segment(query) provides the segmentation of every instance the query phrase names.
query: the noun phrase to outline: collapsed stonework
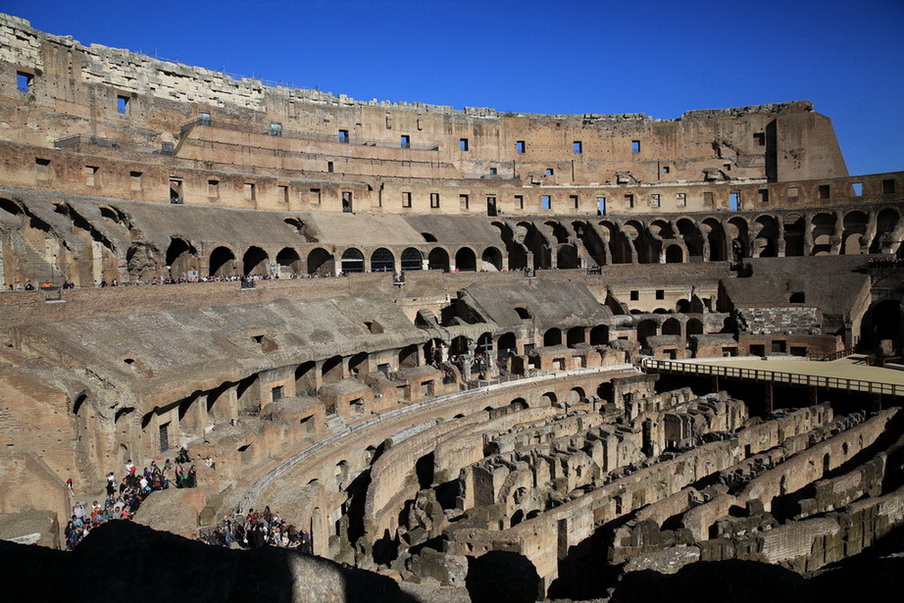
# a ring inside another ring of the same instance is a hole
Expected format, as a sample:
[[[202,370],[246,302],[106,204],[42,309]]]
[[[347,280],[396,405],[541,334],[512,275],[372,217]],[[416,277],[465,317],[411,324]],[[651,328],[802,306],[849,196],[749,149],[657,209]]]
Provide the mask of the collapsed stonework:
[[[74,499],[101,496],[105,476],[131,459],[143,467],[185,445],[196,461],[198,489],[152,492],[135,521],[184,536],[213,530],[220,519],[266,505],[310,532],[314,554],[396,579],[414,598],[465,597],[472,586],[519,575],[511,590],[570,599],[615,597],[634,569],[693,576],[694,563],[758,561],[806,573],[872,550],[901,527],[901,388],[892,376],[902,350],[904,172],[849,176],[830,122],[805,101],[684,113],[677,121],[643,116],[504,114],[496,110],[358,101],[317,91],[288,89],[39,32],[19,18],[0,16],[0,326],[0,538],[57,548]],[[862,364],[886,364],[884,377],[855,375],[842,382],[778,377],[766,370],[718,368],[704,360],[751,356],[805,366],[847,357],[859,350]],[[162,547],[195,546],[163,536]]]

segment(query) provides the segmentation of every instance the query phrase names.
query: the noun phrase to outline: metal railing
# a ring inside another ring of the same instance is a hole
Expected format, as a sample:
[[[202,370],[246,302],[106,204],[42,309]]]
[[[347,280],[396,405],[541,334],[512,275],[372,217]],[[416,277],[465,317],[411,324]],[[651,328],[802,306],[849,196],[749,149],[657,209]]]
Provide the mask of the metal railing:
[[[904,385],[857,379],[823,376],[739,367],[733,367],[711,364],[699,364],[667,360],[659,360],[646,358],[641,361],[641,366],[646,370],[703,376],[713,376],[763,382],[826,388],[882,395],[904,396]]]
[[[823,362],[832,361],[852,355],[855,351],[855,347],[848,347],[829,354],[818,354],[812,353],[808,355],[809,360]]]

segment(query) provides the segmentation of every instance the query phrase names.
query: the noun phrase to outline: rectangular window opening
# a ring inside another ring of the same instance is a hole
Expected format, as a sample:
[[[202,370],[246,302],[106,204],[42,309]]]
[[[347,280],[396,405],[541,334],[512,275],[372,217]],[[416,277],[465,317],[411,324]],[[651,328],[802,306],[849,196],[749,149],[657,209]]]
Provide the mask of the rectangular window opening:
[[[884,179],[882,182],[882,188],[883,194],[894,194],[896,189],[895,186],[895,179]]]
[[[497,201],[495,196],[487,196],[487,215],[493,217],[498,215],[497,207]]]
[[[169,183],[170,203],[175,204],[179,204],[183,203],[182,184],[181,176],[177,178],[170,178]]]
[[[658,300],[664,300],[665,298],[664,290],[658,289],[655,293],[655,299]]]
[[[327,164],[327,169],[328,173],[333,173],[334,171],[334,162],[332,161],[328,161]]]
[[[829,199],[831,194],[831,187],[827,183],[823,185],[819,185],[818,190],[818,197],[822,200]]]
[[[631,145],[632,153],[639,153],[641,150],[641,144],[639,140],[632,140]]]
[[[580,206],[579,197],[578,195],[570,195],[569,200],[570,198],[572,208],[577,210]]]
[[[272,136],[282,136],[282,124],[279,122],[271,122],[269,128],[269,134]]]
[[[714,193],[709,191],[703,193],[704,197],[704,205],[707,207],[714,207]]]
[[[199,111],[198,114],[197,121],[198,125],[205,126],[211,126],[211,116],[210,112],[206,111]]]
[[[625,203],[628,208],[634,208],[634,195],[632,194],[625,194]]]
[[[97,182],[98,167],[94,166],[84,166],[85,181],[86,185],[92,187],[96,186]]]
[[[469,210],[469,196],[466,194],[459,194],[460,204],[460,210],[465,211]]]
[[[219,181],[215,179],[208,179],[208,197],[213,198],[219,198]]]
[[[490,167],[489,170],[489,175],[494,176],[498,175],[498,169],[495,167]]]
[[[47,159],[41,158],[36,158],[35,161],[37,176],[38,180],[49,180],[51,176],[51,168],[50,170],[51,161]]]
[[[310,202],[313,204],[321,204],[321,189],[317,188],[310,188]]]
[[[289,187],[286,185],[278,185],[278,195],[281,202],[288,204],[289,202]]]
[[[523,195],[515,195],[514,199],[515,203],[515,207],[518,209],[524,209],[524,199]]]
[[[629,295],[630,301],[639,301],[639,291],[637,290],[631,290]]]
[[[440,207],[440,197],[439,193],[430,193],[430,206],[432,209],[436,209]]]
[[[853,193],[853,194],[858,197],[862,196],[863,190],[863,184],[859,182],[856,182],[852,183]]]
[[[739,210],[741,206],[740,193],[735,192],[729,194],[729,205],[731,211],[735,211]]]
[[[353,196],[351,191],[344,191],[341,193],[342,205],[342,213],[353,213]]]
[[[598,216],[602,216],[606,215],[606,197],[597,197],[598,211]]]
[[[349,143],[349,131],[347,130],[340,130],[342,129],[338,130],[338,141],[345,144]]]
[[[546,168],[545,173],[547,176],[551,176],[554,175],[554,168]]]
[[[551,196],[549,195],[542,195],[541,198],[541,208],[545,210],[547,210],[551,209]]]
[[[660,208],[661,206],[661,199],[660,194],[651,194],[651,201],[650,203],[651,207],[656,208]]]
[[[758,132],[753,134],[754,139],[756,146],[766,146],[766,137],[764,132]]]
[[[466,138],[461,138],[459,141],[459,150],[462,151],[469,151],[469,140]]]
[[[21,72],[17,72],[17,87],[18,91],[23,92],[29,92],[31,88],[33,81],[33,75],[29,73],[19,71]]]
[[[669,174],[670,172],[670,167],[668,166],[663,166],[661,169],[662,174]]]
[[[759,202],[764,204],[768,203],[769,199],[769,189],[758,189]]]
[[[141,184],[142,172],[136,171],[130,171],[130,190],[135,191],[141,191]]]
[[[277,401],[283,398],[283,386],[276,386],[271,389],[271,393],[272,401],[276,402]]]
[[[411,145],[410,140],[410,136],[408,135],[401,135],[400,138],[400,147],[403,149],[409,149]]]
[[[525,141],[517,141],[516,144],[516,153],[520,154],[524,154],[526,152],[526,148]]]
[[[582,154],[582,141],[574,141],[573,144],[573,153],[576,154]]]
[[[117,97],[117,110],[119,114],[124,114],[127,112],[129,100],[129,96],[119,95]]]
[[[252,201],[256,200],[256,187],[254,183],[244,183],[244,197],[246,201]]]
[[[687,203],[687,193],[676,193],[676,207],[686,207]]]
[[[789,186],[787,190],[787,196],[789,200],[793,199],[796,200],[799,194],[797,186]]]
[[[412,192],[402,192],[402,208],[412,208]]]

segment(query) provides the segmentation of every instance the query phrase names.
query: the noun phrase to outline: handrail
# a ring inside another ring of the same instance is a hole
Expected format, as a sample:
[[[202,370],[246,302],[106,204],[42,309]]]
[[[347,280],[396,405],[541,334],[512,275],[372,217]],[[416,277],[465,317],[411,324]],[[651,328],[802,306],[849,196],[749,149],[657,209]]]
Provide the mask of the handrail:
[[[641,362],[641,366],[646,369],[679,373],[715,376],[743,379],[764,382],[771,381],[777,383],[837,389],[883,395],[904,396],[904,386],[895,384],[855,379],[814,375],[738,367],[732,367],[710,364],[701,364],[645,358]]]
[[[808,354],[809,360],[822,362],[831,361],[849,356],[855,352],[855,348],[852,346],[827,354],[818,354],[814,353]]]

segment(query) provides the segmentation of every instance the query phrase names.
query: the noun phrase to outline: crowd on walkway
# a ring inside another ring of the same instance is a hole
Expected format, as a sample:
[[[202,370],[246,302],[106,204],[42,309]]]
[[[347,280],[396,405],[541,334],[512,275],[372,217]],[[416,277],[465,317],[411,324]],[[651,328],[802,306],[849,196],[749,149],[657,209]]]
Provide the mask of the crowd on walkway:
[[[280,517],[278,512],[272,511],[267,505],[261,512],[250,507],[247,514],[237,513],[231,517],[227,516],[212,529],[201,531],[197,536],[197,540],[212,545],[228,547],[253,548],[264,546],[273,546],[281,548],[294,549],[305,554],[313,554],[313,542],[307,531],[287,522]]]
[[[71,516],[64,531],[67,551],[76,547],[92,529],[103,523],[113,520],[128,520],[132,519],[143,501],[154,491],[167,489],[171,486],[178,488],[192,488],[197,486],[196,470],[188,455],[188,451],[183,446],[174,460],[166,459],[162,467],[158,466],[156,459],[140,473],[130,459],[125,464],[123,478],[118,483],[113,471],[106,475],[106,497],[102,505],[98,500],[94,500],[89,507],[80,501],[75,502],[72,508]],[[71,495],[74,495],[72,480],[66,482]],[[188,471],[184,468],[189,465]]]

